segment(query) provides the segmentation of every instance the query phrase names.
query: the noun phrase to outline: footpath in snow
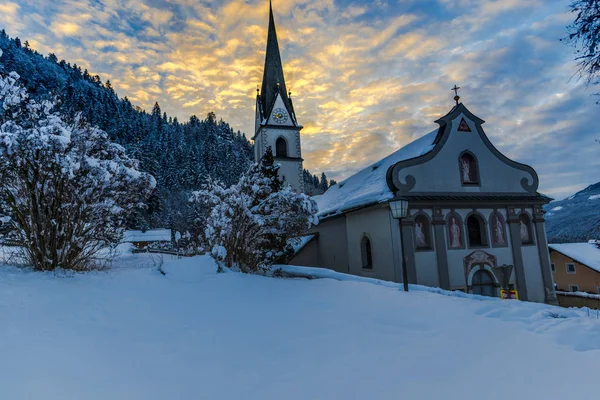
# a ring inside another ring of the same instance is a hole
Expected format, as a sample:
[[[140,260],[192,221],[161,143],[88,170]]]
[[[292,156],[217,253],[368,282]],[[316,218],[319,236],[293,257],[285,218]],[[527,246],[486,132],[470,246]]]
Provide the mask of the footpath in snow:
[[[261,399],[489,399],[598,398],[598,360],[600,356],[600,321],[581,310],[568,310],[544,305],[438,293],[417,286],[409,294],[400,291],[398,285],[356,278],[325,271],[300,270],[308,274],[330,274],[328,279],[277,279],[232,273],[216,274],[214,263],[207,256],[181,260],[165,256],[166,277],[155,271],[151,257],[143,254],[122,256],[111,271],[70,276],[38,273],[0,266],[0,399],[86,400],[91,399]]]

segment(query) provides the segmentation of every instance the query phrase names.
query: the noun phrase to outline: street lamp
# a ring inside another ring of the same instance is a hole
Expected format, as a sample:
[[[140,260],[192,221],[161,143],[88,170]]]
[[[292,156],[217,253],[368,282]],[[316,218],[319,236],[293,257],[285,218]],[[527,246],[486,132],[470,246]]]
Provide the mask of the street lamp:
[[[408,201],[404,199],[397,199],[397,200],[389,202],[393,218],[399,220],[400,226],[400,236],[402,256],[402,271],[404,291],[407,292],[409,291],[408,284],[408,277],[406,265],[405,249],[404,248],[403,236],[402,219],[408,216]]]

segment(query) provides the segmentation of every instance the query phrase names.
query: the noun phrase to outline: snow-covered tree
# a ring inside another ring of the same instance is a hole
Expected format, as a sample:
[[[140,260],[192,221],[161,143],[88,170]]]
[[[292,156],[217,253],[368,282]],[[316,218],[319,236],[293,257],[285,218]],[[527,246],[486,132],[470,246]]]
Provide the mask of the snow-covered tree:
[[[0,78],[0,215],[4,235],[23,243],[26,260],[37,270],[53,270],[57,268],[83,270],[94,266],[101,251],[120,242],[123,227],[130,213],[143,202],[155,186],[155,179],[150,175],[139,171],[137,161],[128,157],[123,147],[110,142],[107,134],[77,118],[68,123],[64,117],[53,111],[54,104],[50,101],[40,102],[29,100],[26,92],[19,84],[19,76],[15,73]]]
[[[237,184],[227,188],[210,179],[204,190],[194,193],[192,201],[211,210],[205,222],[205,235],[212,255],[220,265],[239,269],[244,272],[263,272],[275,263],[285,262],[292,254],[292,242],[304,234],[314,225],[318,223],[316,216],[317,208],[315,202],[305,194],[294,192],[289,185],[282,185],[276,174],[272,174],[273,165],[266,165],[253,165]]]

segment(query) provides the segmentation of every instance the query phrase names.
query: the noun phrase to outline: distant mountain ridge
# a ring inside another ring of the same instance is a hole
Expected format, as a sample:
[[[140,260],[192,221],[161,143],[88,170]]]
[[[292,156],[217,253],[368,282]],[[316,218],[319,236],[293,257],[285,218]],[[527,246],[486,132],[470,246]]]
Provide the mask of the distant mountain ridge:
[[[550,243],[565,243],[586,242],[591,239],[600,239],[600,182],[590,186],[585,189],[566,199],[552,202],[545,207],[546,215],[546,226],[548,237]]]

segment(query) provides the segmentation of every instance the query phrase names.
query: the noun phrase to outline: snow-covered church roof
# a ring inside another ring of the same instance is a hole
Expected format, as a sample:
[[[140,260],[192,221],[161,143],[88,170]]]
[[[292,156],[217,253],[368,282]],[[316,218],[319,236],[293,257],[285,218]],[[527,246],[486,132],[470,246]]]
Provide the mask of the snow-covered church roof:
[[[433,149],[438,128],[414,141],[392,154],[362,170],[349,178],[333,186],[323,195],[313,197],[319,206],[319,218],[329,217],[353,209],[387,201],[394,197],[388,185],[386,177],[389,168],[399,162],[425,155]]]

